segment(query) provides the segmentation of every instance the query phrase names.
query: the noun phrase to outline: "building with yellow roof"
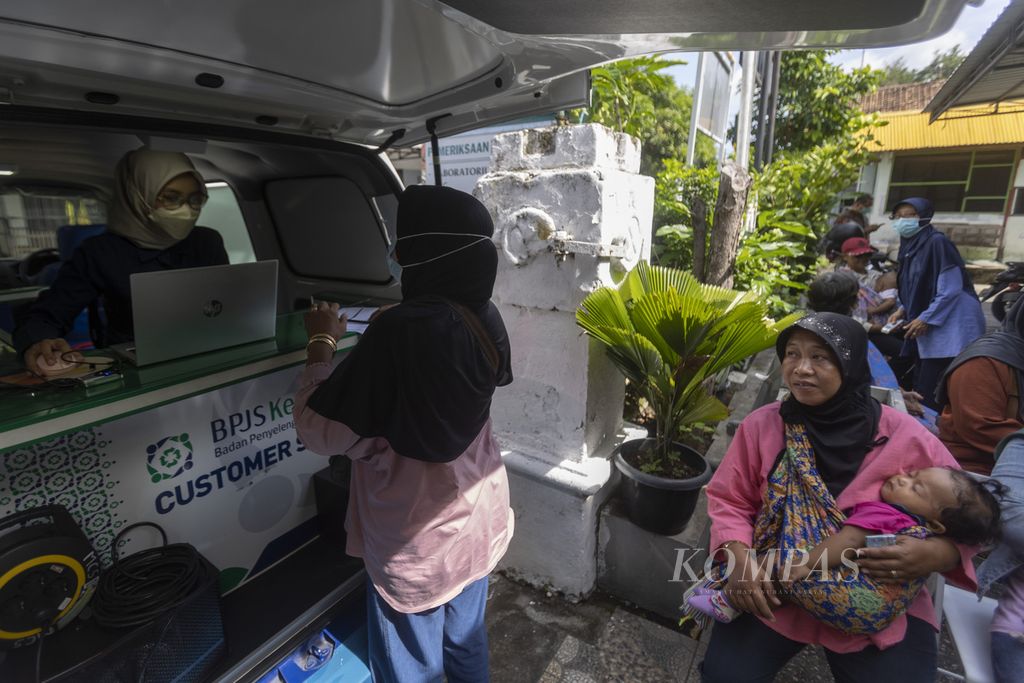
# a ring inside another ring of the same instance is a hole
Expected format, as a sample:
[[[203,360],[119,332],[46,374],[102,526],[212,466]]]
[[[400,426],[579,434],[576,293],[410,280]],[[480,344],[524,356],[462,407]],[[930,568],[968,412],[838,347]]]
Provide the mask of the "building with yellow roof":
[[[881,88],[860,103],[864,111],[877,112],[886,124],[874,130],[871,146],[877,153],[876,161],[863,169],[858,189],[874,194],[875,201],[870,221],[884,225],[871,239],[881,245],[893,246],[899,241],[894,232],[884,224],[892,207],[900,198],[914,196],[926,197],[932,201],[936,210],[934,224],[950,236],[966,259],[1024,260],[1024,241],[1019,248],[1005,239],[1007,221],[1017,211],[1024,212],[1024,177],[1019,169],[1024,147],[1024,106],[1007,104],[997,113],[992,107],[952,109],[932,123],[930,114],[922,111],[943,85],[943,80],[931,83],[889,86]]]

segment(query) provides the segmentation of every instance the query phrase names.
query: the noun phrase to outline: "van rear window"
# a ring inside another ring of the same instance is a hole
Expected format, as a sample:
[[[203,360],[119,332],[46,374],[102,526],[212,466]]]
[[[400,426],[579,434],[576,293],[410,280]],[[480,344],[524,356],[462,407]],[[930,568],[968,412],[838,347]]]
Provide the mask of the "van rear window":
[[[330,279],[382,283],[388,281],[387,248],[383,230],[368,199],[355,183],[342,176],[274,180],[266,184],[266,200],[275,224],[285,257],[292,270],[302,276]]]

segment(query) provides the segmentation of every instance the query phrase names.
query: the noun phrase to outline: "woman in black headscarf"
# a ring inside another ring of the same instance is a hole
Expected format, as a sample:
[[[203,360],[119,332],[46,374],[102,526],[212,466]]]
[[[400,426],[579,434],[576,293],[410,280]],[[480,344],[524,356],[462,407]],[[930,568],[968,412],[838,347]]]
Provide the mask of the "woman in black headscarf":
[[[803,319],[781,333],[776,346],[789,398],[754,411],[741,423],[722,462],[707,488],[712,550],[721,560],[731,556],[735,562],[723,589],[730,606],[744,613],[729,623],[715,623],[702,671],[703,681],[770,680],[806,643],[822,644],[834,675],[838,680],[907,683],[933,680],[936,668],[936,618],[926,591],[919,592],[906,611],[883,629],[868,635],[847,634],[815,618],[810,612],[778,598],[773,580],[780,578],[781,556],[768,553],[779,546],[802,547],[791,531],[803,521],[783,518],[798,489],[779,487],[785,471],[801,473],[788,481],[806,495],[803,501],[806,518],[825,519],[824,507],[839,517],[858,504],[881,500],[881,486],[893,474],[956,463],[937,439],[907,414],[879,404],[871,397],[866,334],[860,324],[848,316],[819,312]],[[901,536],[895,547],[860,549],[857,563],[875,582],[907,582],[937,572],[948,572],[950,580],[969,586],[974,585],[971,551],[940,537],[921,539]],[[809,546],[821,540],[802,536]]]
[[[939,437],[962,466],[969,471],[989,475],[995,463],[993,455],[998,444],[1006,437],[1024,428],[1024,406],[1021,401],[1021,391],[1024,386],[1024,296],[1007,311],[1000,330],[988,334],[971,343],[953,361],[939,383],[937,399],[944,408],[939,420]]]
[[[487,681],[487,639],[483,618],[488,576],[506,550],[513,528],[506,476],[488,413],[495,388],[511,383],[510,346],[500,314],[489,300],[496,276],[497,254],[491,238],[494,229],[486,208],[470,195],[445,187],[413,186],[404,191],[399,200],[396,257],[402,268],[403,303],[382,312],[332,374],[329,361],[346,324],[337,317],[338,305],[319,304],[306,316],[308,360],[296,398],[296,428],[305,446],[321,455],[345,454],[352,460],[351,491],[346,525],[348,554],[363,557],[370,578],[368,608],[371,667],[375,681],[438,680]]]

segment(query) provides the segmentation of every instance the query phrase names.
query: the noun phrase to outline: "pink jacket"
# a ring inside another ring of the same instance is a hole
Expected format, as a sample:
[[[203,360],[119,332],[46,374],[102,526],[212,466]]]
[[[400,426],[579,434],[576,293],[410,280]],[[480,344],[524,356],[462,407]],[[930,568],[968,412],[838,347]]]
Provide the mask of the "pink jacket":
[[[451,601],[468,584],[490,573],[504,554],[514,531],[514,517],[510,507],[507,477],[489,421],[463,454],[450,463],[430,463],[399,456],[383,438],[362,438],[343,424],[326,418],[306,406],[311,393],[331,374],[332,368],[328,363],[315,363],[305,367],[295,399],[294,413],[296,430],[306,448],[323,455],[346,454],[352,461],[351,489],[346,522],[348,555],[364,558],[366,570],[378,592],[389,605],[401,613],[418,613]]]
[[[751,413],[740,425],[721,464],[707,487],[709,514],[712,521],[711,547],[716,549],[730,541],[739,541],[751,546],[755,518],[762,505],[767,479],[778,455],[784,447],[784,426],[779,413],[779,403],[773,403]],[[934,466],[960,467],[939,440],[909,415],[883,405],[878,435],[889,437],[889,441],[868,453],[857,475],[837,499],[837,506],[845,511],[860,503],[880,500],[880,488],[887,478],[899,472]],[[775,622],[761,620],[773,630],[794,641],[819,644],[836,653],[856,652],[871,644],[883,649],[902,641],[906,630],[906,616],[900,617],[884,630],[870,636],[845,634],[819,621],[797,606],[785,603],[774,611]],[[961,565],[945,575],[947,579],[971,591],[976,590],[976,580],[971,558],[978,548],[961,546]],[[908,609],[908,614],[926,621],[937,629],[938,624],[927,589],[921,591]]]

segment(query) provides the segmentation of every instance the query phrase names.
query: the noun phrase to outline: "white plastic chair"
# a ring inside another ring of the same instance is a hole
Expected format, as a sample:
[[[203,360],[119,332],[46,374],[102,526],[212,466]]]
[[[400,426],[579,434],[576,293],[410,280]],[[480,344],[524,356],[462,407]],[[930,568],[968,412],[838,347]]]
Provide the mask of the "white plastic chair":
[[[990,627],[997,604],[996,600],[986,597],[979,602],[975,594],[944,583],[943,587],[937,591],[941,596],[936,598],[937,607],[942,611],[965,672],[963,677],[944,670],[939,671],[948,676],[971,683],[994,683],[994,676],[991,659],[991,646]]]

